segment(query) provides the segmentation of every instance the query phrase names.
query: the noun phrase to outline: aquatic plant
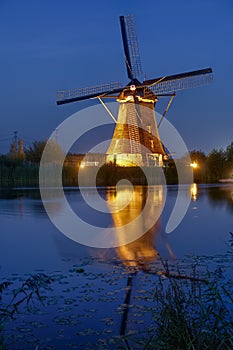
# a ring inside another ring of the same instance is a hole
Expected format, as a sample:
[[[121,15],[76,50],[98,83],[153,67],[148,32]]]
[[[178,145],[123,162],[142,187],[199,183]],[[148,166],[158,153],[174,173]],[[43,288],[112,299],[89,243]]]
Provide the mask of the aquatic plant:
[[[164,269],[155,285],[154,302],[156,311],[152,312],[151,328],[140,334],[125,335],[120,339],[116,339],[119,349],[132,349],[181,350],[207,350],[212,349],[225,350],[229,350],[233,348],[233,319],[232,312],[233,308],[232,285],[228,288],[221,283],[223,271],[219,268],[213,273],[206,272],[208,279],[199,278],[195,264],[193,267],[191,276],[186,276],[180,273],[179,267],[176,274],[170,270],[167,262],[162,261]]]
[[[160,284],[156,287],[155,296],[155,300],[158,311],[155,318],[155,332],[154,336],[153,347],[157,349],[193,349],[197,350],[206,349],[233,349],[233,326],[231,312],[227,305],[230,300],[225,300],[231,296],[226,294],[226,290],[220,293],[216,282],[211,282],[206,285],[201,282],[195,282],[189,281],[186,283],[175,280],[168,277],[168,284],[160,278]]]
[[[12,282],[6,281],[0,283],[0,350],[7,349],[4,345],[5,340],[4,339],[4,325],[7,320],[14,318],[15,314],[19,311],[19,307],[26,304],[29,311],[30,309],[30,303],[37,300],[44,305],[42,296],[41,295],[41,289],[48,289],[50,284],[53,280],[52,278],[43,273],[38,273],[38,274],[30,276],[20,287],[12,291],[13,296],[7,304],[3,304],[3,295],[6,290],[12,285]]]

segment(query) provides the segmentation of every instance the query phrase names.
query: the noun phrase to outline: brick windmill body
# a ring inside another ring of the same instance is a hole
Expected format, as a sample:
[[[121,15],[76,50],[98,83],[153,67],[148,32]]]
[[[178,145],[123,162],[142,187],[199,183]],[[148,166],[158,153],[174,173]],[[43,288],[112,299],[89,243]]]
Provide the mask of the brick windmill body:
[[[149,80],[145,80],[141,83],[138,79],[142,74],[139,51],[137,41],[135,24],[133,15],[127,16],[120,16],[120,22],[127,72],[130,82],[124,87],[119,83],[106,84],[104,85],[65,91],[58,91],[57,105],[93,98],[98,98],[108,111],[116,123],[115,129],[112,137],[110,145],[106,153],[106,162],[116,164],[122,166],[163,166],[163,162],[166,157],[166,153],[159,136],[158,128],[162,120],[166,114],[175,95],[176,91],[200,86],[209,83],[212,78],[212,69],[210,68],[179,74],[157,78]],[[155,114],[155,105],[159,97],[170,97],[169,101],[158,125]],[[104,98],[115,98],[119,103],[119,108],[117,121],[112,115],[102,100]]]

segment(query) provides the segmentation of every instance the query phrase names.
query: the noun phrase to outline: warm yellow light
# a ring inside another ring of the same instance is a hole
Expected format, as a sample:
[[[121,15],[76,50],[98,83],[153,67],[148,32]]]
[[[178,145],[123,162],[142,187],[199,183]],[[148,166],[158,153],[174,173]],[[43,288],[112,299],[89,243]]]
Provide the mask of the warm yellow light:
[[[136,166],[138,165],[134,163],[129,160],[120,159],[118,160],[117,160],[116,164],[121,167],[127,167]]]
[[[190,188],[190,192],[192,200],[195,201],[196,201],[198,192],[197,184],[195,183],[193,183]]]
[[[130,85],[130,89],[131,91],[135,91],[136,90],[136,86],[134,85]]]
[[[85,168],[85,164],[83,163],[81,163],[80,166],[81,169]]]
[[[107,158],[107,163],[110,163],[115,164],[121,167],[127,167],[140,166],[141,164],[141,155],[137,154],[118,154],[114,155],[108,155]]]
[[[195,161],[191,163],[190,166],[195,169],[196,167],[197,169],[198,165]]]

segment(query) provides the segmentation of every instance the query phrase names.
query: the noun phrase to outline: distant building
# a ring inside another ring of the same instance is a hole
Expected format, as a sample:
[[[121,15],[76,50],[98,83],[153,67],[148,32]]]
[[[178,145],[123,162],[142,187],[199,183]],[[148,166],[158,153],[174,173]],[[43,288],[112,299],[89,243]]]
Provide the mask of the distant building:
[[[64,166],[70,166],[74,167],[75,166],[79,168],[79,167],[94,166],[98,166],[105,163],[106,161],[106,156],[105,154],[93,153],[89,153],[87,154],[68,154],[65,159],[64,164]]]

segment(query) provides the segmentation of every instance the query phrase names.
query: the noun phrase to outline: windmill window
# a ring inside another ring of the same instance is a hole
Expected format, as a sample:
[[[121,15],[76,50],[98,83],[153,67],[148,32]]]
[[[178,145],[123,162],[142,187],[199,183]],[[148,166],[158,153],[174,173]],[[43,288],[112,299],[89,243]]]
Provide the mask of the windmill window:
[[[151,148],[152,149],[154,149],[154,140],[150,140]]]
[[[147,129],[150,134],[152,132],[151,127],[151,125],[149,125],[148,124]]]

